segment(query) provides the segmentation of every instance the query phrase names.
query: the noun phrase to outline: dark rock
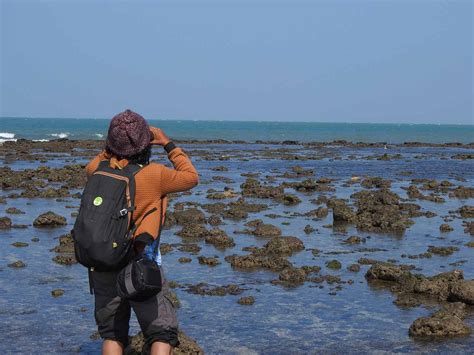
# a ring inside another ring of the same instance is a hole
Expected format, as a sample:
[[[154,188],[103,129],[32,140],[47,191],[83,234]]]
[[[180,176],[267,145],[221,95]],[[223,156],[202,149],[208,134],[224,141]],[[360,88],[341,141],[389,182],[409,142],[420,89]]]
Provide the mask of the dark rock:
[[[289,187],[301,192],[313,192],[318,191],[321,192],[332,191],[336,190],[332,187],[327,185],[326,181],[323,183],[317,183],[319,182],[313,179],[306,179],[306,180],[299,182],[295,182],[287,183],[287,182],[283,184],[285,187]]]
[[[282,186],[272,187],[274,186],[265,186],[261,185],[259,181],[253,178],[248,178],[244,183],[240,185],[242,191],[242,195],[248,197],[262,198],[281,199],[284,193],[284,187]]]
[[[177,224],[184,226],[191,224],[193,225],[206,223],[206,219],[204,213],[200,210],[196,208],[192,208],[181,211],[176,211],[172,212]]]
[[[464,230],[465,233],[469,233],[472,236],[474,236],[474,222],[464,222],[465,229]]]
[[[21,268],[26,267],[26,264],[20,260],[16,261],[12,263],[8,264],[8,267],[15,268]]]
[[[462,218],[474,218],[474,206],[462,206],[459,210],[459,212]]]
[[[449,232],[454,230],[454,228],[453,228],[448,224],[441,224],[439,228],[441,232]]]
[[[228,168],[224,166],[217,166],[210,169],[212,171],[228,171]]]
[[[430,253],[431,253],[443,256],[447,256],[452,254],[456,251],[459,251],[459,248],[454,246],[442,247],[429,246],[428,250],[426,250]]]
[[[247,203],[243,198],[239,198],[237,201],[231,202],[227,205],[225,210],[221,213],[224,218],[236,220],[244,219],[248,217],[248,213],[256,213],[268,209],[268,206],[265,204],[257,204]]]
[[[217,228],[210,230],[205,238],[206,243],[211,244],[218,248],[222,249],[235,246],[235,242],[234,242],[233,238],[229,237],[224,231]]]
[[[258,224],[253,234],[258,237],[277,237],[281,236],[281,230],[277,227],[271,224],[265,224],[262,223]]]
[[[0,217],[0,230],[3,229],[7,229],[11,228],[12,224],[12,222],[10,218],[5,216],[6,217]]]
[[[343,200],[337,199],[331,199],[328,203],[328,207],[332,208],[333,212],[333,220],[335,224],[340,222],[345,223],[354,223],[356,220],[356,216],[354,212]]]
[[[185,224],[181,230],[176,233],[179,236],[186,239],[200,239],[204,238],[208,235],[209,231],[201,224]]]
[[[186,290],[186,292],[194,294],[202,295],[215,296],[224,296],[228,294],[237,295],[241,294],[244,290],[237,285],[233,284],[222,286],[211,287],[205,283],[200,283],[198,284],[189,286]]]
[[[233,267],[241,269],[247,269],[264,268],[276,271],[282,270],[283,268],[292,266],[288,260],[283,257],[279,256],[266,256],[251,254],[248,255],[241,255],[243,256],[234,255],[226,256],[225,260],[230,263]]]
[[[57,263],[63,265],[72,265],[78,263],[75,257],[74,246],[74,241],[71,234],[70,233],[62,235],[58,238],[59,240],[59,245],[55,246],[51,251],[58,253],[52,260]]]
[[[281,281],[285,283],[297,284],[302,283],[305,281],[306,277],[306,273],[304,269],[300,268],[291,267],[287,267],[280,271],[279,276],[279,281]]]
[[[398,195],[388,190],[381,190],[373,191],[364,190],[350,196],[356,199],[356,206],[358,207],[356,221],[357,229],[365,231],[387,233],[403,233],[407,227],[413,223],[408,217],[402,214],[400,208]]]
[[[77,261],[73,255],[57,255],[51,259],[57,264],[64,265],[72,265],[77,263]]]
[[[198,258],[199,264],[211,266],[216,266],[220,264],[221,263],[218,258],[214,257],[209,257],[199,256]]]
[[[11,207],[6,209],[6,213],[13,214],[25,214],[25,212],[15,207]]]
[[[62,289],[56,289],[52,291],[51,292],[52,296],[55,298],[59,297],[63,295],[65,291]]]
[[[189,263],[193,260],[191,258],[187,257],[181,257],[177,260],[181,263]]]
[[[178,250],[184,252],[186,252],[194,254],[198,253],[201,249],[201,247],[196,244],[192,243],[190,244],[184,244],[178,247]]]
[[[378,260],[367,258],[360,258],[358,261],[359,264],[364,265],[372,265],[380,263],[380,261]]]
[[[409,335],[413,337],[444,337],[461,336],[470,334],[471,332],[470,328],[462,321],[463,315],[459,310],[453,310],[448,308],[436,312],[431,316],[419,318],[413,322],[409,329]],[[464,307],[464,305],[460,303],[459,307]]]
[[[207,221],[211,226],[215,226],[223,224],[221,218],[217,215],[213,215],[209,217]]]
[[[465,304],[474,305],[474,280],[466,281],[462,280],[452,284],[450,288],[449,293],[448,300],[456,302],[457,301],[465,303]]]
[[[304,229],[304,231],[306,234],[310,234],[316,230],[311,226],[310,225],[306,225]]]
[[[404,270],[399,266],[395,265],[391,265],[383,263],[379,263],[377,262],[371,266],[371,267],[367,272],[365,276],[368,280],[379,280],[397,282],[403,282],[403,280],[411,279],[411,275],[408,271]]]
[[[348,266],[347,269],[352,272],[359,272],[360,270],[360,265],[358,264],[352,264]]]
[[[220,200],[221,199],[234,198],[238,196],[239,196],[239,194],[230,189],[222,192],[217,192],[209,193],[206,197],[206,198],[211,199],[216,199]]]
[[[391,181],[389,180],[384,180],[383,178],[379,177],[368,177],[361,182],[361,186],[368,189],[373,188],[390,188],[391,186]]]
[[[173,246],[171,244],[167,243],[161,243],[160,241],[160,253],[163,255],[165,255],[170,252],[173,251]]]
[[[253,296],[246,296],[242,297],[236,302],[242,305],[253,305],[255,302],[255,300]]]
[[[459,186],[450,193],[450,196],[453,197],[461,199],[465,199],[474,198],[474,188],[469,187]]]
[[[350,236],[350,237],[344,240],[343,243],[346,244],[359,244],[365,242],[365,239],[358,236]]]
[[[420,298],[415,297],[411,294],[407,293],[400,293],[397,298],[393,303],[400,307],[416,307],[420,305],[421,303],[419,299]]]
[[[288,206],[296,205],[300,203],[301,203],[301,199],[296,196],[297,195],[285,194],[282,199],[284,205],[290,205]]]
[[[30,244],[23,242],[15,242],[11,244],[12,246],[17,247],[26,247]]]
[[[327,262],[326,263],[326,267],[332,269],[336,269],[336,270],[341,268],[342,266],[342,264],[337,260],[331,260]]]
[[[67,222],[65,217],[58,215],[53,212],[49,211],[40,215],[34,220],[33,225],[33,226],[38,227],[55,227],[67,225]]]

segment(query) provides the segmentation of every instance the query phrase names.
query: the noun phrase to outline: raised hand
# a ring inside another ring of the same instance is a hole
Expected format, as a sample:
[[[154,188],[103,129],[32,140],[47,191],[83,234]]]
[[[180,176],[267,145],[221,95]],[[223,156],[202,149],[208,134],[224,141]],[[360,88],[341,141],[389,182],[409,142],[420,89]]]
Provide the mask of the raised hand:
[[[151,144],[156,145],[164,146],[171,141],[169,137],[167,137],[165,133],[159,128],[154,127],[150,126],[150,130],[152,137]]]

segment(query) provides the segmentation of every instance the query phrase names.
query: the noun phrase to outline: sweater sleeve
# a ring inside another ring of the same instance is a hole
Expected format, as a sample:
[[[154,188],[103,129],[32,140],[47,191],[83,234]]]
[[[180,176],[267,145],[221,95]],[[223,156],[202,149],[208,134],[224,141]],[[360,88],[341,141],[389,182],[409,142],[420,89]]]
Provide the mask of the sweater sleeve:
[[[161,173],[161,193],[164,195],[175,192],[186,191],[197,185],[199,181],[199,176],[189,157],[185,154],[181,148],[174,148],[168,155],[169,158],[175,169],[171,169],[163,165]]]
[[[109,159],[111,157],[104,151],[103,151],[100,153],[88,163],[85,169],[86,169],[87,176],[88,176],[92,175],[94,171],[98,168],[99,163],[103,160]]]

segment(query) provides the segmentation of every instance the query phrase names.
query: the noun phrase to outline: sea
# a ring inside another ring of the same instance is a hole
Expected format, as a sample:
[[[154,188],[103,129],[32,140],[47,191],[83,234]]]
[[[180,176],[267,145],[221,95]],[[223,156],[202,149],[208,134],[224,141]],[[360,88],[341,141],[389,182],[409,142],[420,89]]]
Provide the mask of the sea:
[[[336,140],[344,140],[352,142],[382,142],[393,144],[408,142],[439,143],[469,143],[474,142],[474,125],[436,124],[346,123],[316,122],[225,121],[195,120],[148,120],[151,125],[161,128],[174,140],[206,140],[221,139],[233,141],[238,140],[247,142],[266,141],[280,141],[291,140],[301,142],[330,142]],[[63,138],[78,140],[89,139],[101,139],[105,138],[110,119],[80,118],[37,118],[15,117],[1,117],[0,122],[0,142],[22,139],[26,139],[42,141]]]

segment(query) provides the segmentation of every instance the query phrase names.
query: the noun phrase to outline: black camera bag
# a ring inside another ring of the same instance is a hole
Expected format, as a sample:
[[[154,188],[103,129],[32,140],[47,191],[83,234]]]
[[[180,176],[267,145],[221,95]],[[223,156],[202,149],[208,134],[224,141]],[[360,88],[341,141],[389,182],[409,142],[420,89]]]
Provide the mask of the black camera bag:
[[[159,228],[156,243],[153,252],[153,259],[151,260],[146,257],[143,253],[132,261],[120,271],[117,277],[117,292],[120,297],[126,299],[138,301],[145,300],[155,295],[161,291],[163,280],[162,280],[160,267],[155,261],[158,251],[160,240],[162,225],[162,219],[163,199],[161,203]]]

